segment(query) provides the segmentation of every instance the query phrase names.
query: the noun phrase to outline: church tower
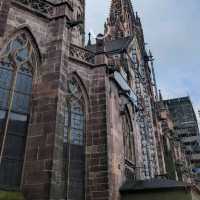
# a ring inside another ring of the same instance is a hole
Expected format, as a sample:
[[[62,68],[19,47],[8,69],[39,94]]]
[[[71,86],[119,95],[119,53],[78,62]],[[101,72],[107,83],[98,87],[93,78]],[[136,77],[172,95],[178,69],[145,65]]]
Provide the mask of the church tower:
[[[84,33],[85,35],[85,0],[73,0],[73,24],[79,24],[73,27],[72,28],[72,43],[79,46],[84,46],[85,37]]]
[[[107,22],[105,25],[105,35],[109,36],[107,38],[111,39],[112,40],[129,36],[133,35],[135,27],[135,17],[132,5],[131,0],[112,0],[111,5],[110,11],[110,15],[108,19],[107,18]]]

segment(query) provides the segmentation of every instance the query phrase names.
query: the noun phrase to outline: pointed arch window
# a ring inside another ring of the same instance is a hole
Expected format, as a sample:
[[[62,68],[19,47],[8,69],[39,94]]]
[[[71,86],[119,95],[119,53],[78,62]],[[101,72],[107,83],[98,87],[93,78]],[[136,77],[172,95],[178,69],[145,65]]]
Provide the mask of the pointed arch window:
[[[134,149],[134,142],[133,131],[130,118],[128,114],[126,113],[123,119],[123,123],[124,137],[124,147],[125,155],[125,159],[131,161],[131,162],[135,162]]]
[[[33,69],[36,68],[37,63],[36,62],[36,52],[32,45],[32,42],[28,33],[24,31],[20,31],[9,41],[7,45],[2,51],[0,55],[0,187],[9,187],[16,188],[20,186],[25,150],[26,139],[27,133],[27,128],[30,110],[30,101],[31,99],[32,87]]]
[[[76,78],[72,78],[69,82],[68,86],[69,94],[67,105],[65,111],[65,115],[64,138],[64,147],[66,153],[65,158],[67,159],[66,163],[66,167],[65,171],[67,172],[66,177],[67,195],[67,199],[76,200],[81,200],[85,199],[85,109],[85,103],[82,91]]]
[[[133,130],[131,122],[131,119],[127,111],[124,115],[123,120],[123,129],[124,145],[125,169],[125,176],[127,180],[135,180],[136,173],[135,169],[136,170],[135,166],[136,162],[135,158],[134,139]]]

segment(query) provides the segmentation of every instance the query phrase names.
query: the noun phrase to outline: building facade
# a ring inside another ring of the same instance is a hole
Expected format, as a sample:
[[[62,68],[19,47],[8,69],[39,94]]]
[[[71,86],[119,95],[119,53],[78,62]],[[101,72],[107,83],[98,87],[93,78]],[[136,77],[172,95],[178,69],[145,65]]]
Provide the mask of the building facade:
[[[160,101],[157,102],[158,115],[157,118],[159,122],[158,124],[161,126],[161,140],[160,144],[164,147],[159,151],[162,153],[164,161],[164,165],[162,161],[161,164],[162,162],[161,168],[166,175],[168,179],[172,179],[174,180],[187,182],[191,182],[191,177],[190,168],[188,160],[186,156],[186,148],[179,137],[177,135],[175,129],[175,125],[172,117],[168,107],[164,102],[161,96]]]
[[[192,169],[197,170],[200,166],[200,137],[197,119],[194,110],[192,103],[189,97],[183,97],[179,98],[166,100],[164,102],[165,105],[168,109],[170,113],[172,121],[173,121],[175,133],[176,137],[178,137],[183,145],[184,145],[186,156]]]
[[[0,167],[0,185],[1,189],[22,191],[27,200],[59,200],[63,199],[78,200],[106,200],[121,199],[120,188],[127,181],[151,179],[166,173],[164,150],[162,143],[162,125],[157,116],[156,102],[157,98],[155,83],[153,78],[152,57],[146,50],[142,26],[140,19],[134,11],[130,0],[113,0],[111,4],[110,15],[105,25],[104,35],[99,34],[94,45],[90,40],[85,48],[84,33],[85,0],[62,1],[44,0],[9,0],[0,2],[0,134],[1,138]]]

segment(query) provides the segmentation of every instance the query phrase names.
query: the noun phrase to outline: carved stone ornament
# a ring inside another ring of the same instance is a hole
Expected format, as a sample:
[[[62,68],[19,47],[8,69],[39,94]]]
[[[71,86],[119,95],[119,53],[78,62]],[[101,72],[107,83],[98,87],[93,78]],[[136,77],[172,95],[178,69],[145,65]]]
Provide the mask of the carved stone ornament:
[[[87,49],[82,48],[75,45],[71,45],[70,48],[70,57],[74,58],[87,63],[94,64],[94,55],[95,57],[94,53],[91,53],[93,52],[87,50]]]
[[[54,14],[54,6],[50,3],[48,1],[42,0],[16,0],[16,2],[20,3],[27,6],[28,7],[37,11],[41,13],[42,14],[50,16],[53,16]]]

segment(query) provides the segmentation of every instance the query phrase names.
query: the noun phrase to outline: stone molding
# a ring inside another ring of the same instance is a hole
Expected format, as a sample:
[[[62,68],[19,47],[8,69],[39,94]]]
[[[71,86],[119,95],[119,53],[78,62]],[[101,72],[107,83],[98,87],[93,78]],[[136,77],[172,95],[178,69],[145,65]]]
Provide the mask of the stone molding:
[[[94,64],[94,62],[95,54],[88,50],[80,47],[73,44],[71,44],[70,47],[70,57],[75,58],[73,59],[79,60],[86,63],[93,64]]]
[[[54,3],[52,1],[46,0],[14,0],[11,2],[21,6],[22,6],[27,9],[33,11],[46,18],[51,19],[52,19],[65,16],[69,18],[69,12],[70,14],[73,10],[73,3],[71,0],[69,1],[62,0],[58,2]]]

